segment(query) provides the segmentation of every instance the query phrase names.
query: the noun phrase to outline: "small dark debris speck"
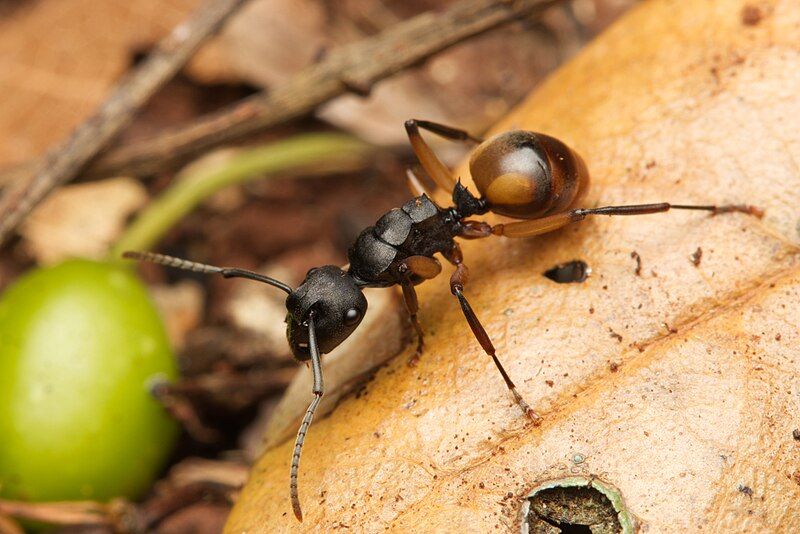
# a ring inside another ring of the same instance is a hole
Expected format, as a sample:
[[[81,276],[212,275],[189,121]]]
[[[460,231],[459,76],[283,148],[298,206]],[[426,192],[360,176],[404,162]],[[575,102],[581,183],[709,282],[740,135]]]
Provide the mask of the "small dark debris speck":
[[[779,333],[775,335],[775,339],[776,341],[780,341],[782,336],[781,335],[780,333]]]
[[[553,387],[554,386],[554,382],[551,380],[545,380],[545,382],[549,387]]]
[[[701,247],[698,247],[695,252],[692,253],[690,257],[692,262],[695,267],[697,267],[700,265],[702,258],[703,252]]]
[[[592,271],[587,264],[580,260],[574,260],[569,262],[563,263],[555,266],[543,273],[546,278],[558,283],[580,283],[586,280]]]
[[[793,430],[792,435],[793,439],[797,441],[800,441],[800,428]]]
[[[741,19],[743,24],[747,26],[755,26],[759,24],[764,18],[764,14],[762,10],[758,5],[748,4],[743,7],[741,14]]]
[[[754,494],[753,489],[746,485],[741,485],[741,483],[738,487],[738,491],[751,498],[752,498],[753,494]]]
[[[642,266],[642,261],[640,256],[637,251],[632,251],[630,255],[635,261],[636,262],[636,266],[634,272],[636,276],[641,276]]]
[[[617,372],[619,368],[619,364],[616,362],[612,362],[614,361],[610,362],[609,367],[610,371],[613,373]]]

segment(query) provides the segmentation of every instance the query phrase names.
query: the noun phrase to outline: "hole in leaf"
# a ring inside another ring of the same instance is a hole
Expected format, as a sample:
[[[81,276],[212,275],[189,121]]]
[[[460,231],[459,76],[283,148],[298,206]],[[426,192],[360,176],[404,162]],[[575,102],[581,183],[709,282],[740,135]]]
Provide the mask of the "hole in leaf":
[[[591,273],[591,268],[584,262],[580,260],[574,260],[566,263],[559,264],[543,273],[545,277],[557,283],[579,283],[585,281]]]
[[[529,498],[530,507],[525,520],[530,534],[620,534],[623,530],[618,518],[618,512],[607,496],[591,486],[559,486],[540,490]]]

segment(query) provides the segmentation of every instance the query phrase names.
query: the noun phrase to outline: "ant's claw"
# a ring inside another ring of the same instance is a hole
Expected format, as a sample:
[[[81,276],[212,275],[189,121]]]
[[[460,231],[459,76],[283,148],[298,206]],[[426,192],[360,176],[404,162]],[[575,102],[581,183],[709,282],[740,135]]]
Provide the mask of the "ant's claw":
[[[526,416],[531,420],[533,426],[537,427],[542,424],[543,418],[536,413],[532,408],[527,408],[525,411]]]
[[[414,367],[418,364],[421,357],[424,351],[424,343],[419,343],[413,356],[410,357],[408,361],[408,367]]]

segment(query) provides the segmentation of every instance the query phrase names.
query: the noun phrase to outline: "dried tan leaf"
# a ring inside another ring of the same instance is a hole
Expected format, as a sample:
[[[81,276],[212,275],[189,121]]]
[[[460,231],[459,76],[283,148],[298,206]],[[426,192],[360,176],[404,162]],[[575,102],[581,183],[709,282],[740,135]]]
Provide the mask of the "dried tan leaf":
[[[274,288],[266,285],[255,285],[248,281],[241,280],[231,283],[231,296],[223,302],[221,311],[224,318],[235,327],[255,333],[262,337],[266,348],[277,357],[291,357],[291,352],[286,342],[286,329],[285,320],[286,314],[285,293],[276,292]],[[293,283],[291,273],[279,265],[274,265],[262,270],[267,275],[277,279]]]
[[[269,450],[257,464],[227,524],[227,532],[316,530],[464,532],[519,531],[522,496],[547,479],[572,475],[598,476],[617,487],[644,532],[793,532],[800,521],[800,486],[796,481],[800,444],[792,435],[800,425],[800,250],[797,227],[800,198],[800,6],[793,0],[758,2],[764,16],[754,23],[741,0],[690,2],[654,0],[635,9],[550,79],[497,128],[519,127],[548,132],[565,140],[583,155],[594,177],[587,205],[665,201],[706,203],[748,202],[767,209],[763,220],[738,214],[713,217],[692,213],[594,219],[533,240],[492,239],[467,243],[463,248],[473,276],[466,292],[523,394],[545,418],[540,428],[529,426],[511,400],[491,362],[472,338],[443,276],[420,287],[421,319],[429,334],[427,351],[416,369],[405,366],[410,347],[381,370],[360,396],[344,399],[328,419],[316,422],[308,435],[299,482],[306,520],[299,525],[291,513],[287,489],[291,442]],[[577,258],[589,263],[594,274],[583,284],[556,284],[540,275],[552,265]],[[636,276],[632,250],[642,258],[641,276]],[[700,246],[703,252],[698,265],[691,258]]]
[[[183,349],[187,334],[199,325],[202,318],[204,297],[203,287],[197,282],[190,280],[184,280],[176,284],[150,286],[150,293],[163,320],[172,346],[177,350]]]
[[[145,50],[185,17],[199,0],[156,0],[112,1],[72,0],[68,2],[57,0],[40,0],[33,2],[17,2],[13,9],[9,8],[0,19],[0,89],[4,98],[0,111],[0,166],[19,163],[38,155],[51,145],[59,141],[92,112],[103,99],[113,84],[128,68],[135,52]]]
[[[27,219],[21,230],[27,246],[40,264],[51,264],[71,257],[102,258],[107,254],[109,246],[121,233],[130,215],[144,205],[147,200],[146,190],[140,182],[131,178],[120,177],[101,181],[62,187],[42,202]]]

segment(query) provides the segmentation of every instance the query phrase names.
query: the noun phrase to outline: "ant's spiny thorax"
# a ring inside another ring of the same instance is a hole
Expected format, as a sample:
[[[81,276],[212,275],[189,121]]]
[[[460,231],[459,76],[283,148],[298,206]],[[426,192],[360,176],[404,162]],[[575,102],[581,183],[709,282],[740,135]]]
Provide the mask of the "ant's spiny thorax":
[[[351,274],[364,285],[384,287],[392,285],[398,282],[396,275],[391,269],[392,265],[410,256],[420,255],[429,257],[452,247],[455,228],[458,222],[452,215],[450,211],[441,209],[426,196],[422,195],[411,200],[400,208],[392,209],[381,217],[374,226],[369,227],[362,232],[348,252]]]

